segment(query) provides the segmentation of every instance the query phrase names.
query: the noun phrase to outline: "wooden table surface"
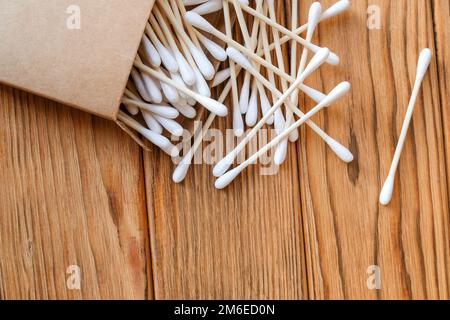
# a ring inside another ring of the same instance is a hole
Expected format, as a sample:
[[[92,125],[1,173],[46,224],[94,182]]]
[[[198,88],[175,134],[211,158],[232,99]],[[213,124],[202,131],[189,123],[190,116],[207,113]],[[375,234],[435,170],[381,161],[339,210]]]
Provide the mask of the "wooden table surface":
[[[167,156],[155,150],[144,152],[124,133],[112,123],[17,90],[0,85],[0,299],[104,299],[108,298],[175,299],[448,299],[450,295],[449,183],[450,175],[450,2],[446,0],[353,0],[349,12],[319,26],[315,41],[339,54],[343,63],[337,67],[325,66],[307,82],[312,86],[327,92],[340,81],[347,80],[352,83],[351,93],[314,119],[334,137],[350,146],[357,159],[348,166],[339,161],[310,129],[302,129],[300,142],[291,146],[287,161],[277,176],[261,176],[259,167],[252,167],[227,190],[215,191],[210,166],[195,166],[183,184],[177,186],[169,180],[174,166]],[[436,53],[418,101],[400,166],[393,202],[387,208],[378,205],[379,191],[388,171],[414,81],[418,52],[428,46]],[[381,29],[366,28],[368,5],[378,5],[381,11]],[[81,289],[67,287],[68,268],[72,265],[80,266]],[[369,266],[379,266],[381,290],[370,290],[367,285]],[[280,17],[289,20],[289,1],[277,1]],[[310,2],[300,1],[300,16],[304,23]],[[217,128],[226,128],[226,121],[215,123]],[[335,1],[321,1],[326,8]],[[304,99],[305,108],[312,107],[311,102]]]

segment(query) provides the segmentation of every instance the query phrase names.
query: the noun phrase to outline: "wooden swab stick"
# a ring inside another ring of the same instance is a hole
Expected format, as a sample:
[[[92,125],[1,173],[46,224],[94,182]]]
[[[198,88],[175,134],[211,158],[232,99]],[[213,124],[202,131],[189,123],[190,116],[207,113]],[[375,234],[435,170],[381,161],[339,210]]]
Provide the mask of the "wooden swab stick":
[[[311,43],[302,38],[292,31],[277,23],[268,18],[249,6],[242,3],[238,1],[239,6],[246,12],[263,21],[268,25],[276,29],[280,32],[288,36],[293,40],[294,40],[311,51],[315,53],[322,48]],[[330,64],[335,65],[339,64],[339,58],[335,53],[330,52],[330,58],[326,61]],[[229,2],[233,2],[236,0],[226,0]]]
[[[284,104],[284,103],[294,90],[297,87],[313,72],[319,68],[326,60],[328,58],[329,52],[328,48],[323,48],[317,53],[315,55],[308,66],[303,73],[293,84],[282,96],[277,102],[269,111],[258,123],[245,137],[236,148],[221,160],[217,163],[213,170],[214,176],[218,177],[224,174],[228,169],[234,161],[238,154],[244,149],[247,144],[257,133],[267,121],[268,117],[272,116],[275,111]],[[249,70],[253,67],[249,64]]]
[[[216,180],[215,187],[218,189],[222,189],[229,185],[245,168],[254,163],[264,154],[277,145],[284,139],[288,137],[293,130],[296,130],[314,115],[324,108],[330,105],[350,90],[350,84],[347,82],[343,82],[333,89],[325,99],[282,133],[241,164],[235,168],[222,175]]]
[[[146,72],[152,76],[182,92],[187,96],[192,98],[202,105],[207,109],[219,116],[225,116],[228,114],[228,110],[226,106],[210,98],[201,95],[193,91],[186,87],[182,86],[172,79],[168,77],[163,73],[161,73],[150,68],[144,64],[137,58],[134,63],[135,67],[139,69],[143,72]]]
[[[234,59],[236,63],[247,69],[254,77],[259,79],[263,85],[267,87],[277,98],[281,99],[283,94],[271,83],[260,74],[257,71],[240,52],[232,48],[228,48],[230,59]],[[332,138],[313,122],[311,121],[307,121],[307,125],[324,140],[334,153],[343,161],[347,163],[353,161],[353,156],[349,150]],[[299,110],[288,98],[285,103],[294,113],[300,117],[304,116],[304,113]]]
[[[233,116],[233,128],[235,136],[240,137],[244,132],[244,124],[241,113],[239,105],[238,88],[237,86],[235,66],[234,62],[230,60],[230,65],[231,77],[230,77],[232,88],[231,92],[232,94],[232,100],[233,108],[232,112]],[[224,0],[223,3],[223,8],[225,24],[226,34],[228,37],[232,37],[232,32],[230,14],[228,3]]]
[[[391,202],[393,194],[395,181],[395,177],[408,131],[415,107],[415,104],[424,78],[431,62],[432,54],[430,49],[424,49],[420,55],[418,63],[415,83],[411,98],[408,107],[406,115],[392,164],[387,178],[381,192],[379,201],[383,205],[387,205]]]
[[[241,93],[239,99],[240,107],[242,115],[247,113],[249,101],[250,93],[250,80],[251,80],[249,72],[245,72],[244,79],[241,89]],[[255,51],[258,44],[257,38],[258,36],[258,32],[260,24],[258,19],[254,19],[253,22],[251,38],[251,51]],[[262,7],[262,0],[258,0],[256,3],[258,12]]]
[[[293,40],[291,43],[291,59],[290,63],[291,67],[291,76],[294,77],[297,75],[297,52],[298,44]],[[292,0],[291,24],[291,30],[293,30],[297,29],[298,25],[298,0]]]
[[[314,2],[311,6],[309,11],[308,20],[308,27],[307,31],[306,40],[311,41],[315,30],[317,26],[320,21],[320,18],[322,14],[322,8],[320,2]],[[298,75],[304,70],[308,56],[308,51],[304,47],[302,54],[298,71]],[[293,104],[298,104],[298,90],[296,90],[292,97]]]

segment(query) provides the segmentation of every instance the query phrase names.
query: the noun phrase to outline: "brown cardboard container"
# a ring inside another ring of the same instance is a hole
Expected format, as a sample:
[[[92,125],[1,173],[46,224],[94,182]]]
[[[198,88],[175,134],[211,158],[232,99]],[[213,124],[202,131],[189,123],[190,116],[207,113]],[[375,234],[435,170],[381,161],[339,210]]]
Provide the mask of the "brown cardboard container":
[[[148,19],[154,0],[0,0],[0,82],[31,92],[114,121],[120,106],[120,101]],[[81,29],[69,29],[66,24],[71,15],[67,9],[74,4],[80,8]]]

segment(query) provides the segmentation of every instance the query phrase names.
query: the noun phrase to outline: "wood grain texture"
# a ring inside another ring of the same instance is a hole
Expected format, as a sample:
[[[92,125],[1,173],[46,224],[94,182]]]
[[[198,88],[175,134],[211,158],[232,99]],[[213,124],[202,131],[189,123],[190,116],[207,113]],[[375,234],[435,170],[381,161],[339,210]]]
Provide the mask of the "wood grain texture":
[[[62,299],[145,298],[152,296],[152,287],[148,275],[150,271],[144,185],[141,155],[140,149],[111,123],[62,106],[37,97],[4,87],[0,87],[0,163],[0,299]],[[66,269],[71,265],[79,265],[81,273],[81,290],[69,290],[66,285]]]
[[[351,94],[317,118],[332,135],[350,146],[357,157],[353,164],[346,166],[337,160],[309,130],[304,131],[299,154],[303,216],[307,253],[310,298],[384,299],[435,298],[447,299],[449,295],[448,265],[449,261],[448,206],[442,113],[437,68],[434,60],[424,83],[400,166],[394,198],[388,207],[379,206],[377,201],[380,189],[386,178],[404,118],[414,79],[419,51],[428,46],[434,51],[433,15],[431,1],[392,1],[376,0],[369,3],[380,7],[382,29],[369,30],[366,26],[366,12],[369,2],[353,0],[350,12],[336,21],[321,25],[318,34],[321,44],[334,49],[342,58],[342,65],[337,68],[323,68],[314,81],[314,86],[321,86],[327,91],[342,79],[348,79],[353,85]],[[382,290],[369,291],[366,284],[368,276],[366,272],[370,265],[379,265],[382,277]],[[302,1],[302,7],[305,11],[310,1]],[[322,1],[329,4],[333,1]]]
[[[290,146],[288,160],[277,176],[262,176],[260,167],[253,166],[225,191],[214,190],[210,165],[194,165],[183,184],[175,185],[170,179],[174,166],[167,156],[157,151],[143,152],[123,133],[111,123],[7,87],[0,86],[0,298],[63,299],[99,298],[215,299],[448,299],[450,295],[449,185],[450,181],[450,115],[449,111],[450,7],[448,0],[351,0],[351,9],[343,15],[321,24],[315,36],[315,41],[337,53],[342,61],[340,66],[325,66],[308,80],[308,85],[327,92],[346,79],[352,83],[351,93],[313,119],[330,135],[351,148],[357,159],[350,165],[343,164],[309,128],[302,128],[299,143]],[[378,206],[378,196],[391,162],[412,88],[419,51],[427,45],[436,53],[418,101],[397,177],[394,199],[389,207]],[[68,290],[66,268],[74,264],[81,266],[81,290]],[[381,15],[381,29],[369,30],[366,25],[368,5],[378,5]],[[369,290],[367,269],[373,265],[380,266],[382,290]],[[288,24],[290,15],[290,0],[275,1],[279,18]],[[305,22],[311,0],[300,0],[300,22]],[[231,120],[219,120],[214,127],[223,130],[230,127]],[[307,110],[313,106],[309,99],[301,97],[301,108]],[[320,0],[325,9],[334,0]],[[283,49],[287,61],[289,50]]]

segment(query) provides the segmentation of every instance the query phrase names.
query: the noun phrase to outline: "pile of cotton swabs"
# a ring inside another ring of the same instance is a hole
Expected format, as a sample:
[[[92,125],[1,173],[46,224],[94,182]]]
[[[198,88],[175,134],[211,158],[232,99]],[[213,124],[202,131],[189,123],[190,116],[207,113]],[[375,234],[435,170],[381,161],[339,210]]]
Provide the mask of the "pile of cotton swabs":
[[[176,120],[195,119],[199,107],[205,107],[210,113],[202,128],[195,133],[193,143],[189,151],[184,153],[173,174],[173,181],[180,182],[185,178],[194,156],[216,116],[232,116],[233,131],[236,136],[243,136],[237,146],[214,166],[213,173],[217,178],[215,186],[220,189],[225,188],[246,168],[257,161],[259,157],[273,149],[275,164],[280,165],[285,161],[289,142],[296,142],[299,137],[298,128],[305,124],[321,137],[330,148],[342,161],[351,162],[353,157],[350,151],[323,131],[311,118],[350,90],[349,82],[342,82],[327,94],[303,84],[305,80],[324,63],[336,65],[340,62],[338,56],[326,48],[321,48],[311,42],[318,24],[345,11],[349,5],[349,0],[342,0],[324,11],[319,2],[313,3],[309,11],[308,24],[297,26],[297,0],[292,1],[292,26],[286,27],[277,22],[274,0],[254,0],[251,5],[244,0],[157,0],[147,25],[145,34],[122,101],[125,110],[119,112],[119,120],[140,134],[172,157],[179,156],[179,151],[166,136],[181,137],[184,127]],[[230,170],[237,157],[265,125],[273,126],[277,136],[246,160]],[[203,16],[223,11],[225,32],[218,30]],[[302,112],[298,104],[299,91],[314,101],[316,106],[306,113]],[[224,83],[224,88],[218,100],[212,99],[210,88]],[[286,43],[291,44],[290,62],[285,62],[281,46]],[[233,38],[237,27],[244,41],[239,42]],[[229,110],[223,103],[230,93],[232,102]],[[216,73],[215,65],[220,63],[227,66]],[[301,58],[297,59],[297,48],[302,48]],[[242,76],[242,85],[238,86],[237,76]],[[232,17],[236,17],[236,23],[232,24]],[[254,24],[249,29],[248,20]],[[139,112],[144,120],[139,121]],[[276,59],[271,58],[274,50]],[[288,63],[291,70],[285,70]]]

